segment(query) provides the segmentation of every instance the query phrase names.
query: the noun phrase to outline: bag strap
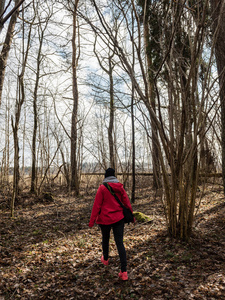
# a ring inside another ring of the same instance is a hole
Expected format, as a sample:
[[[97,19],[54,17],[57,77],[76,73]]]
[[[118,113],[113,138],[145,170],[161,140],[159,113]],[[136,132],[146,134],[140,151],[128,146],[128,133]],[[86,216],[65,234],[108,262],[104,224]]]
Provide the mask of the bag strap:
[[[125,207],[119,199],[117,195],[115,193],[111,186],[107,183],[103,183],[103,184],[115,198],[119,204],[120,204],[122,208],[126,208]]]

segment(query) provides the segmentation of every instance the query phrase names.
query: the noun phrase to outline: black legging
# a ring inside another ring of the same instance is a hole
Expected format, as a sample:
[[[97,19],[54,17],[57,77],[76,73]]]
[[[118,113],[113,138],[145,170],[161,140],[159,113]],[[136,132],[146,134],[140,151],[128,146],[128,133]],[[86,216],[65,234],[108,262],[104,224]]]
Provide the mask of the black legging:
[[[127,262],[126,257],[126,253],[125,248],[123,242],[124,223],[124,219],[120,220],[120,221],[113,224],[107,225],[100,225],[100,226],[102,233],[102,246],[103,250],[104,260],[108,260],[109,251],[109,247],[110,231],[112,227],[114,236],[120,259],[121,266],[121,270],[122,272],[126,272]]]

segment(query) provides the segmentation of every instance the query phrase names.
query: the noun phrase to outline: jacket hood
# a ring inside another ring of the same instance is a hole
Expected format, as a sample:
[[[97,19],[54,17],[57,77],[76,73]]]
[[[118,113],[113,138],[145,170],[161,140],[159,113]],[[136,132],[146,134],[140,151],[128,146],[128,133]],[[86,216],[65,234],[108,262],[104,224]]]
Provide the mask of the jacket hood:
[[[119,193],[123,193],[124,189],[123,188],[123,184],[119,182],[108,182],[110,186],[111,186],[114,191],[114,192]]]

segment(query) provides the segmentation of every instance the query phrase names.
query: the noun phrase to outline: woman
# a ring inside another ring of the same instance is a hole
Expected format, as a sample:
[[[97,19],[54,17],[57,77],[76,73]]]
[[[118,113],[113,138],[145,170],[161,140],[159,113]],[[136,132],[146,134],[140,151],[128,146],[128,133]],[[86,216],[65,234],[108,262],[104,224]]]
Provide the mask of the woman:
[[[127,270],[127,266],[126,253],[123,242],[124,222],[123,208],[121,206],[110,192],[104,185],[100,185],[96,194],[95,200],[93,206],[89,224],[89,227],[93,227],[94,223],[99,224],[102,234],[102,241],[103,255],[101,258],[101,262],[105,265],[109,264],[108,254],[109,256],[109,246],[110,232],[112,227],[113,231],[114,237],[120,258],[121,270],[118,277],[122,280],[128,280]],[[133,212],[129,199],[122,185],[115,176],[115,170],[111,168],[108,168],[105,173],[105,178],[102,183],[108,183],[123,204]]]

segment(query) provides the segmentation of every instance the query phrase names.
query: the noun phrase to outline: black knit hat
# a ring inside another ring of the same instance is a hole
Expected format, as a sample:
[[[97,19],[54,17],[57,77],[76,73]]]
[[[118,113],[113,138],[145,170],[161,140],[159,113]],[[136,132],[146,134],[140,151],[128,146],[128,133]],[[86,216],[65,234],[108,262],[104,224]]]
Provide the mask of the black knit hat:
[[[115,176],[115,170],[112,168],[108,168],[105,172],[105,177],[114,176]]]

